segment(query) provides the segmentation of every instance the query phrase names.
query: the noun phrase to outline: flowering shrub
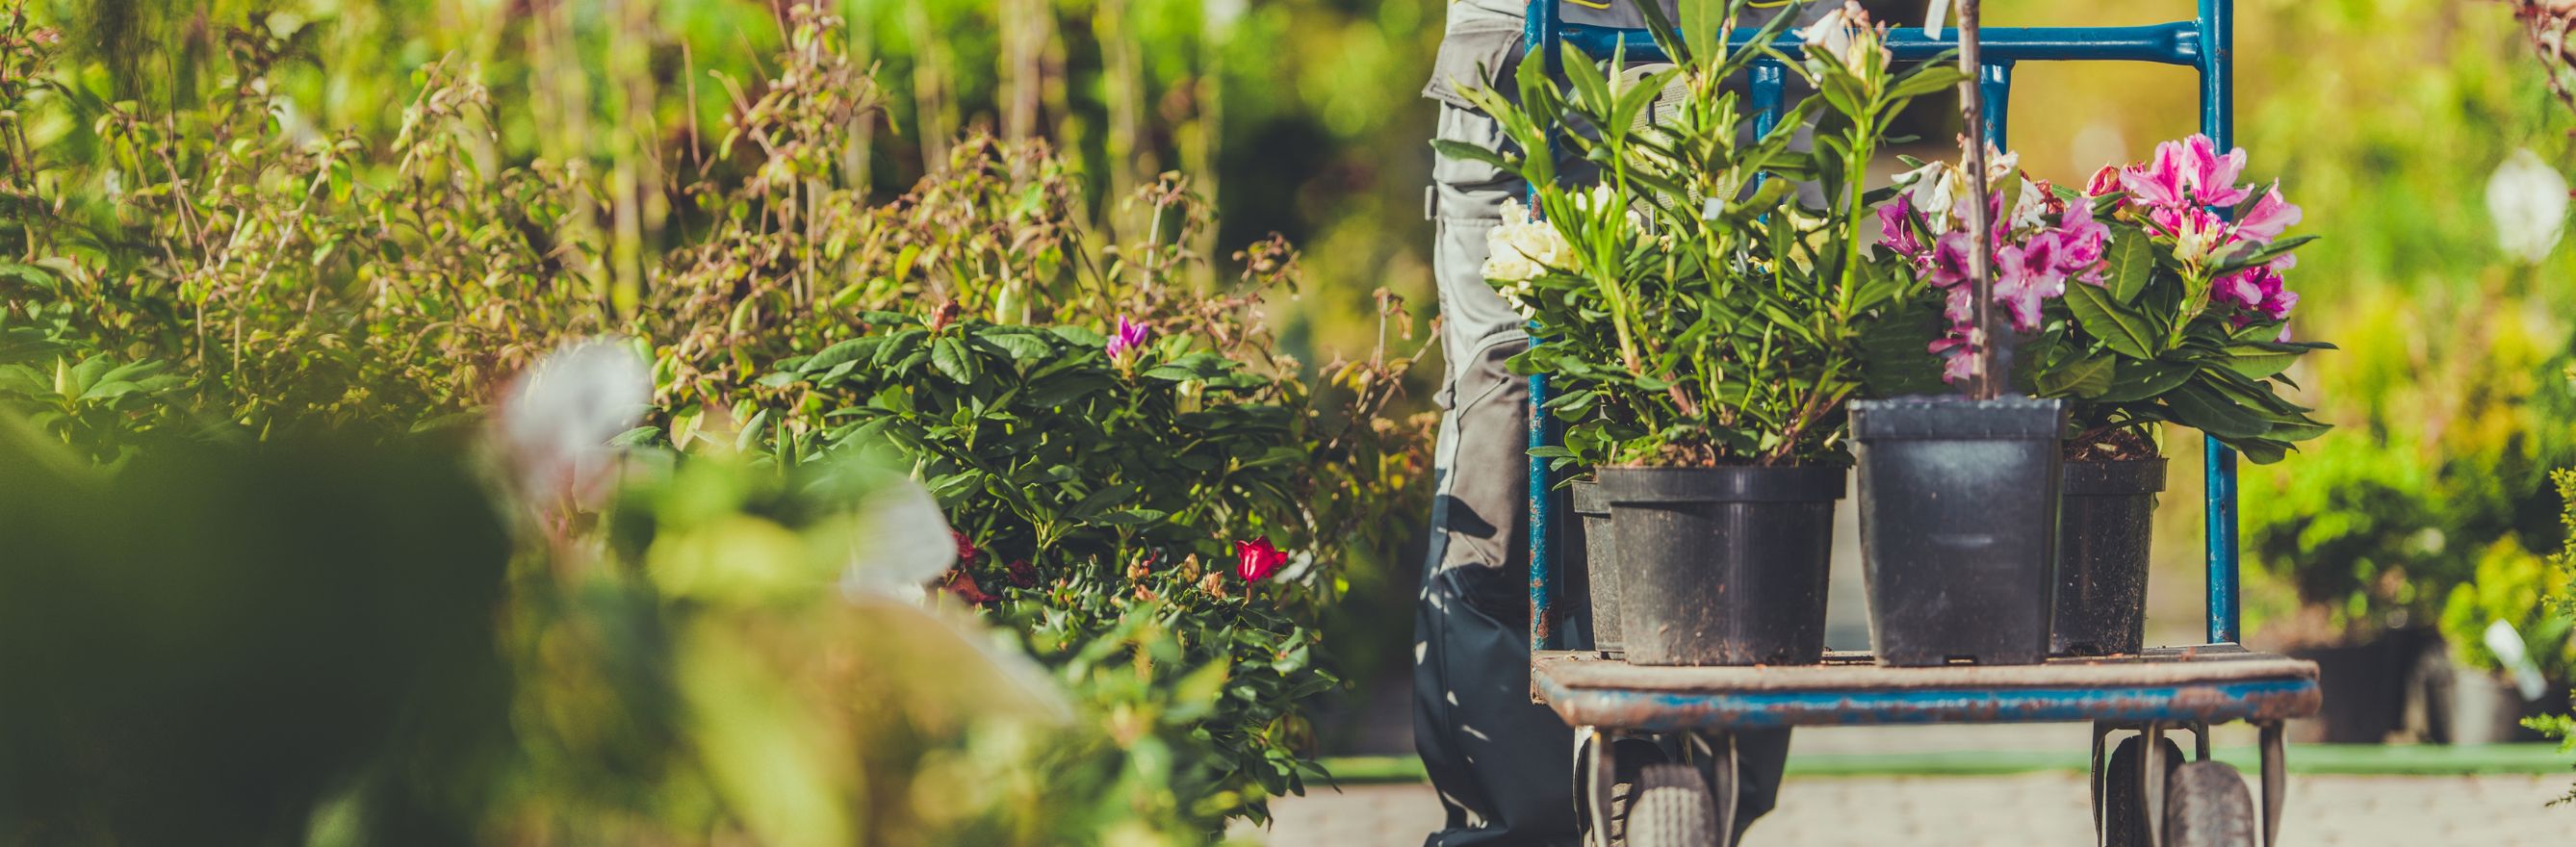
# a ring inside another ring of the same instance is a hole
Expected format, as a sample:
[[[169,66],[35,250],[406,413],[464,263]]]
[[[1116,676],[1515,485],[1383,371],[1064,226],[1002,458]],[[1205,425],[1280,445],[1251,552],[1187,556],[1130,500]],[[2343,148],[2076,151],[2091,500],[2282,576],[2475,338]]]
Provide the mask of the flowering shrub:
[[[0,265],[0,409],[25,415],[100,459],[122,455],[114,439],[157,427],[263,437],[315,425],[389,434],[462,428],[511,387],[504,380],[562,341],[620,331],[645,352],[644,424],[620,439],[695,454],[757,453],[791,469],[880,444],[919,474],[975,547],[948,584],[1018,632],[1072,687],[1087,718],[1132,722],[1110,736],[1124,770],[1076,775],[1149,783],[1193,835],[1298,788],[1313,751],[1301,711],[1338,680],[1314,663],[1320,609],[1341,596],[1351,562],[1391,559],[1405,529],[1384,515],[1422,512],[1425,426],[1385,416],[1411,359],[1383,344],[1364,359],[1326,361],[1316,374],[1272,349],[1262,303],[1297,284],[1299,256],[1275,237],[1233,254],[1243,277],[1220,281],[1198,248],[1212,222],[1185,179],[1169,174],[1092,217],[1075,169],[1042,142],[958,139],[941,167],[895,199],[873,196],[857,157],[883,116],[866,73],[839,49],[839,22],[800,3],[782,13],[789,34],[768,78],[735,85],[728,124],[655,155],[696,165],[668,185],[587,158],[515,160],[485,142],[547,114],[493,94],[464,61],[430,64],[390,141],[298,126],[275,75],[294,53],[290,23],[236,33],[220,83],[179,109],[91,97],[21,15],[0,22],[0,141],[45,155],[0,157],[0,190],[25,216],[0,236],[23,262]],[[565,459],[543,475],[585,477],[598,438],[584,434],[576,448],[538,438],[510,449]],[[1244,573],[1236,578],[1237,540],[1271,545]],[[1380,292],[1381,320],[1409,330],[1399,301]],[[599,492],[573,485],[564,498],[589,507]],[[604,531],[566,516],[566,533]]]
[[[1861,391],[1871,347],[1864,336],[1903,307],[1904,280],[1888,268],[1861,260],[1862,216],[1805,210],[1794,201],[1793,179],[1816,179],[1833,208],[1859,210],[1867,164],[1894,115],[1911,99],[1957,83],[1956,69],[1934,64],[1894,76],[1881,31],[1854,7],[1811,29],[1800,73],[1819,92],[1797,103],[1774,131],[1746,142],[1749,116],[1739,94],[1723,85],[1769,48],[1725,49],[1703,34],[1677,35],[1650,5],[1656,36],[1680,66],[1617,86],[1578,51],[1567,51],[1567,88],[1548,81],[1537,61],[1521,65],[1517,99],[1485,89],[1467,95],[1497,119],[1518,150],[1552,150],[1554,125],[1571,122],[1600,130],[1562,136],[1563,146],[1600,180],[1590,190],[1559,185],[1559,161],[1444,142],[1445,155],[1494,163],[1537,185],[1534,209],[1508,208],[1485,274],[1533,323],[1533,334],[1546,339],[1515,359],[1517,371],[1552,374],[1562,389],[1546,407],[1568,423],[1559,464],[1777,464],[1833,460],[1842,455],[1841,402]],[[1807,153],[1791,149],[1796,126],[1817,117],[1831,140]],[[1784,15],[1754,44],[1763,44],[1787,25]],[[1689,93],[1658,103],[1669,84]]]
[[[2281,237],[2301,212],[2284,200],[2276,184],[2264,190],[2236,184],[2246,159],[2242,149],[2219,155],[2206,136],[2162,143],[2151,161],[2103,168],[2080,193],[2022,177],[2011,154],[1994,155],[1982,189],[1970,189],[1960,168],[1945,162],[1925,165],[1899,178],[1900,194],[1878,207],[1879,242],[1892,261],[1943,293],[1950,329],[1929,348],[1947,360],[1944,379],[1962,378],[1976,344],[1965,270],[1969,245],[1964,206],[1981,194],[1995,217],[1996,297],[2016,331],[2027,336],[2012,357],[2014,381],[2037,395],[2075,400],[2069,451],[2082,458],[2129,459],[2155,455],[2147,429],[2162,421],[2206,431],[2259,464],[2280,460],[2295,442],[2320,435],[2327,428],[2280,394],[2285,372],[2304,353],[2332,345],[2290,340],[2287,320],[2297,299],[2280,274],[2294,264],[2293,250],[2314,236]]]

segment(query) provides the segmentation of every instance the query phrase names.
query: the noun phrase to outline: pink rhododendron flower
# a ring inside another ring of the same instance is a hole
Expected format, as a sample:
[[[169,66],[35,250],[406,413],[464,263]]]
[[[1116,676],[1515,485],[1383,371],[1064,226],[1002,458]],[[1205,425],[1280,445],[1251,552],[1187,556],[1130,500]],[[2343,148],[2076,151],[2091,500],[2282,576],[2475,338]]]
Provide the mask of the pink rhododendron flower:
[[[1134,322],[1122,315],[1117,322],[1114,335],[1107,342],[1104,349],[1110,357],[1122,361],[1135,355],[1147,341],[1147,327],[1143,324]]]
[[[2284,320],[2299,300],[2297,293],[2287,289],[2276,267],[2265,265],[2246,269],[2223,276],[2214,282],[2211,292],[2212,300],[2237,306],[2271,320]]]
[[[1269,578],[1282,570],[1288,555],[1271,544],[1267,537],[1235,542],[1238,558],[1237,575],[1248,582],[1258,582]]]
[[[1968,279],[1970,234],[1964,231],[1952,231],[1941,234],[1936,241],[1931,252],[1928,281],[1938,287],[1952,287],[1964,282]]]
[[[2021,245],[2003,247],[1996,255],[1999,273],[1993,286],[1996,300],[2007,307],[2016,330],[2027,332],[2039,328],[2042,301],[2063,295],[2066,276],[2060,268],[2060,241],[2056,232],[2041,232]]]
[[[2196,134],[2186,139],[2161,143],[2150,163],[2144,167],[2132,166],[2123,170],[2120,183],[2140,202],[2157,207],[2202,206],[2232,206],[2248,197],[2251,192],[2234,184],[2246,161],[2246,154],[2240,147],[2222,155],[2216,153],[2214,143],[2205,135]]]
[[[1955,383],[1973,376],[1975,360],[1971,353],[1973,349],[1966,337],[1948,337],[1932,341],[1928,351],[1944,359],[1943,380],[1948,383]]]
[[[2235,224],[2236,234],[2265,244],[2276,239],[2290,226],[2299,222],[2303,216],[2302,210],[2284,199],[2276,181],[2269,189]]]
[[[1881,227],[1877,244],[1911,258],[1923,253],[1923,246],[1910,222],[1912,209],[1906,197],[1900,194],[1893,201],[1880,205],[1876,210]]]
[[[2096,284],[2101,284],[2102,267],[2110,235],[2109,227],[2093,218],[2089,198],[2067,205],[2058,230],[2060,243],[2057,270],[2062,276],[2069,276]]]

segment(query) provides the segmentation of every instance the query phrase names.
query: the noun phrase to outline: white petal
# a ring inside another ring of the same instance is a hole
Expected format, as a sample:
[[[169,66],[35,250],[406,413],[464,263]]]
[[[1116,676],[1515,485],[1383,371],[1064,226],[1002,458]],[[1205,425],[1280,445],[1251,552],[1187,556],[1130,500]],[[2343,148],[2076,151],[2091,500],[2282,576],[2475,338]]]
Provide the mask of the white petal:
[[[845,588],[893,591],[919,587],[945,574],[958,560],[951,528],[930,492],[908,476],[874,493],[862,503],[858,537],[853,539],[854,551],[844,579]]]
[[[544,356],[516,380],[497,412],[497,429],[522,479],[532,492],[547,496],[563,493],[563,486],[575,491],[591,491],[598,475],[613,465],[615,451],[608,442],[639,424],[651,401],[650,369],[629,340],[614,336],[571,342]]]
[[[2499,246],[2511,257],[2534,264],[2546,258],[2562,237],[2569,204],[2569,186],[2565,178],[2528,148],[2517,150],[2498,167],[2487,184],[2486,200],[2489,213],[2495,224]]]

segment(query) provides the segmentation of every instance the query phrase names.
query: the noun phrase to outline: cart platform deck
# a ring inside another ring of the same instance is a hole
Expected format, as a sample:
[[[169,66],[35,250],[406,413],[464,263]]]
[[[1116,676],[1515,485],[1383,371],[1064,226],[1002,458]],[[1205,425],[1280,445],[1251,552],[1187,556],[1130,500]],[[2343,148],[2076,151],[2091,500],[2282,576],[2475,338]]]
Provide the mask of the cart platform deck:
[[[2272,721],[2315,714],[2320,702],[2315,663],[2222,644],[2152,649],[2135,656],[2053,659],[2039,665],[1999,666],[1879,667],[1866,652],[1832,652],[1819,666],[1661,667],[1633,665],[1589,651],[1541,651],[1532,659],[1535,693],[1569,724],[1651,731],[1744,730],[1799,726],[1925,723],[2094,722],[2106,723]]]

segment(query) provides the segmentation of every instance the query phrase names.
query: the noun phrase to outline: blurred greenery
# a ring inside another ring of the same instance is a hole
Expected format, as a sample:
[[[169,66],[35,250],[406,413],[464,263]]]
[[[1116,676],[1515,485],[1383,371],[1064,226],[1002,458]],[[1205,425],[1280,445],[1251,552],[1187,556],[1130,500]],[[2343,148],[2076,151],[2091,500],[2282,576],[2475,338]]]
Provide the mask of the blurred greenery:
[[[1184,649],[1189,622],[1147,610],[1095,632],[993,630],[960,608],[845,586],[848,575],[923,551],[885,549],[876,496],[901,476],[843,460],[787,471],[741,456],[705,455],[636,462],[604,506],[604,533],[566,532],[487,485],[478,454],[453,436],[369,442],[303,432],[214,444],[191,440],[144,444],[116,471],[91,467],[15,417],[0,415],[0,524],[13,546],[0,567],[0,714],[0,815],[8,844],[597,844],[1170,845],[1206,843],[1236,801],[1207,789],[1216,764],[1206,718],[1243,676],[1226,659]],[[1085,659],[1051,675],[1029,650],[1078,651]],[[145,514],[153,531],[128,531]]]
[[[635,324],[689,332],[653,332],[664,399],[724,400],[745,410],[795,399],[754,382],[780,360],[813,354],[857,329],[811,305],[882,275],[903,284],[857,294],[880,305],[942,296],[1000,307],[998,290],[943,285],[1164,245],[1195,254],[1170,274],[1059,272],[1046,284],[1066,303],[1108,278],[1180,280],[1202,291],[1254,263],[1229,252],[1276,230],[1303,247],[1301,296],[1264,312],[1294,372],[1419,328],[1374,293],[1429,303],[1428,228],[1420,219],[1432,107],[1417,96],[1444,14],[1440,0],[954,0],[836,3],[858,34],[841,69],[797,49],[782,4],[752,0],[33,0],[31,13],[61,37],[59,67],[0,66],[0,97],[47,105],[1,115],[1,286],[15,307],[0,319],[0,404],[100,461],[135,455],[159,431],[200,434],[207,424],[153,400],[213,397],[211,418],[258,424],[303,407],[435,428],[563,336]],[[2530,268],[2499,253],[2481,198],[2487,174],[2520,146],[2567,170],[2576,120],[2553,105],[2505,4],[2340,0],[2238,2],[2238,140],[2308,213],[2301,229],[2325,235],[2291,277],[2305,298],[2295,332],[2341,345],[2291,372],[2336,433],[2243,481],[2251,617],[2273,641],[2329,640],[2430,621],[2498,543],[2557,550],[2559,498],[2545,478],[2576,446],[2565,375],[2575,257],[2564,247]],[[2029,64],[2017,71],[2012,124],[2024,167],[2063,185],[2199,128],[2191,73],[2161,66]],[[1333,646],[1356,677],[1407,657],[1405,560],[1382,539],[1350,567]],[[726,251],[849,209],[887,205],[922,190],[913,218],[820,227],[861,243],[825,272]],[[2128,24],[2188,17],[2189,0],[1998,0],[1986,6],[1990,25]],[[1165,205],[1147,202],[1168,170],[1188,171],[1219,222],[1164,239]],[[352,288],[380,295],[358,319],[315,321],[292,295]],[[1112,298],[1029,319],[1103,329],[1124,302]],[[2197,558],[2197,520],[2168,522],[2160,562]],[[1032,233],[1040,250],[990,250],[985,235]],[[2197,512],[2196,490],[2180,472],[2167,509]],[[825,297],[790,282],[738,296],[743,279],[819,281]],[[939,250],[949,261],[914,278],[892,270]],[[1418,405],[1435,367],[1401,372]],[[866,252],[870,232],[923,250]],[[1885,18],[1919,14],[1916,4],[1876,3]],[[924,175],[977,175],[924,189]],[[199,325],[199,308],[240,318]],[[664,431],[688,403],[665,402]],[[209,223],[239,237],[203,241]]]

